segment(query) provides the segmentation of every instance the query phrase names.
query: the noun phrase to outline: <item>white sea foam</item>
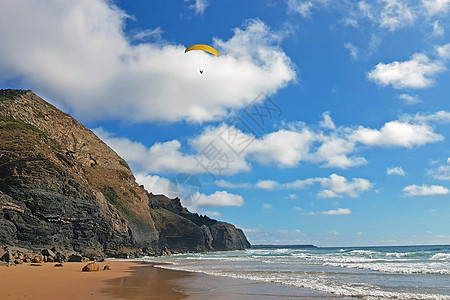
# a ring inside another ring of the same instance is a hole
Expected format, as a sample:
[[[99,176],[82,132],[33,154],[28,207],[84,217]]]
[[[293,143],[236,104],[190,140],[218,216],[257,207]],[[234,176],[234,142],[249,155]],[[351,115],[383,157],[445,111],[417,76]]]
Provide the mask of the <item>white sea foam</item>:
[[[251,249],[247,251],[198,254],[192,254],[156,259],[158,261],[177,263],[174,265],[165,265],[160,267],[180,270],[200,272],[208,274],[261,281],[281,283],[343,296],[359,297],[365,299],[450,299],[450,289],[448,285],[450,272],[450,254],[446,245],[437,249],[427,248],[395,247],[383,249],[378,248],[368,249],[318,249],[314,250],[282,249]]]
[[[438,268],[439,266],[435,265],[425,264],[414,264],[410,265],[401,263],[393,264],[373,263],[367,264],[351,263],[324,263],[324,265],[329,266],[344,268],[350,268],[370,270],[389,273],[410,274],[431,274],[450,275],[450,268]],[[437,267],[435,268],[431,268],[432,266]]]
[[[438,253],[434,255],[429,259],[432,260],[450,260],[450,253]]]
[[[159,265],[158,267],[162,268],[195,272],[199,272],[216,276],[223,276],[240,279],[285,284],[318,291],[343,296],[351,296],[370,300],[375,299],[426,300],[450,300],[450,296],[446,295],[410,293],[394,292],[380,290],[377,286],[370,284],[358,283],[350,285],[324,279],[311,277],[299,278],[292,277],[292,274],[283,274],[277,273],[271,274],[267,272],[261,273],[250,272],[244,273],[227,272],[216,270],[200,270],[190,267],[184,267],[172,265]]]

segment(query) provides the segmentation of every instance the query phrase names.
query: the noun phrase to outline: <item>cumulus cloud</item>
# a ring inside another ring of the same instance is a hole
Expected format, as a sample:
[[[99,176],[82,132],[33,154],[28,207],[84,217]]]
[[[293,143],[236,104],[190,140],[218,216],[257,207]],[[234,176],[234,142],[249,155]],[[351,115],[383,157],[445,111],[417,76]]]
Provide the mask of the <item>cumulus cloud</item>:
[[[169,196],[169,186],[171,182],[166,178],[155,175],[139,173],[135,175],[137,183],[144,185],[144,186],[147,191],[152,193],[155,194],[163,194]]]
[[[405,174],[405,173],[402,167],[390,167],[392,168],[387,168],[386,172],[388,176],[389,175],[393,175],[404,176]]]
[[[412,88],[419,89],[429,87],[434,83],[433,76],[445,70],[445,68],[440,60],[431,60],[424,54],[417,53],[412,56],[411,60],[400,62],[396,61],[387,64],[380,62],[367,74],[368,78],[378,84],[384,86],[392,85],[395,89]]]
[[[155,175],[138,173],[140,174],[136,174],[136,181],[144,186],[146,190],[155,194],[163,194],[172,198],[177,197],[181,199],[182,204],[191,210],[198,211],[200,207],[213,207],[236,206],[241,206],[244,204],[244,200],[242,196],[230,193],[226,191],[217,191],[213,194],[207,195],[198,191],[188,191],[186,186],[182,185],[176,185],[177,191],[173,190],[174,183],[169,179]],[[204,212],[207,214],[215,217],[220,216],[220,213]]]
[[[200,15],[204,14],[205,11],[209,4],[208,0],[183,0],[186,2],[193,2],[193,3],[189,5],[189,8],[195,11],[195,14]]]
[[[292,62],[278,45],[284,35],[273,31],[260,20],[247,20],[241,28],[235,28],[232,36],[227,41],[216,37],[211,44],[219,50],[221,57],[211,59],[204,74],[199,75],[196,57],[184,53],[185,45],[167,42],[151,42],[131,43],[124,31],[127,15],[110,1],[102,0],[88,0],[68,2],[54,0],[46,1],[21,1],[7,0],[2,2],[2,17],[0,21],[0,38],[5,41],[0,49],[0,79],[19,78],[28,86],[54,103],[71,109],[77,116],[89,119],[116,119],[136,122],[145,121],[174,121],[185,120],[193,122],[201,122],[220,119],[232,110],[247,106],[261,91],[271,95],[284,87],[296,77]],[[208,54],[195,53],[202,58]],[[143,36],[151,33],[144,31]]]
[[[441,180],[450,180],[450,166],[448,165],[441,165],[436,169],[428,170],[428,172],[433,178]]]
[[[407,26],[413,24],[416,17],[406,3],[396,0],[383,0],[385,5],[380,15],[380,27],[387,27],[390,31],[394,31],[399,28]]]
[[[256,188],[266,190],[271,190],[275,189],[278,185],[278,182],[277,182],[273,180],[262,180],[260,181],[259,181],[255,184]]]
[[[433,15],[441,13],[446,14],[448,10],[450,2],[450,0],[422,0],[423,4],[427,11],[429,15]]]
[[[405,94],[400,94],[399,97],[400,100],[404,101],[404,103],[409,104],[415,104],[420,103],[422,102],[417,95],[411,96],[413,95]]]
[[[322,128],[329,129],[335,129],[336,127],[330,115],[330,112],[327,111],[322,114],[323,119],[319,124]]]
[[[439,57],[445,60],[449,60],[450,58],[450,43],[448,43],[442,46],[437,47],[436,49]]]
[[[313,133],[310,130],[306,129],[299,131],[294,131],[281,129],[281,130],[265,135],[262,139],[255,140],[248,148],[248,153],[257,161],[263,164],[275,163],[280,167],[293,167],[298,165],[299,161],[306,159],[308,153],[311,145],[315,138]]]
[[[210,195],[201,194],[195,195],[198,197],[195,203],[195,206],[204,207],[204,206],[208,207],[221,206],[236,206],[240,207],[244,204],[244,200],[242,196],[229,193],[225,191],[216,191],[215,193]]]
[[[351,153],[354,152],[356,142],[349,137],[347,133],[342,134],[340,131],[347,131],[344,129],[333,133],[328,136],[322,135],[320,139],[322,143],[317,150],[317,152],[312,155],[310,159],[326,163],[322,166],[327,167],[335,167],[344,169],[362,165],[364,165],[368,162],[362,157],[354,156],[350,156]]]
[[[271,209],[274,207],[270,204],[264,203],[263,205],[263,209]]]
[[[347,196],[355,198],[359,196],[363,192],[370,190],[374,186],[369,180],[361,178],[354,178],[349,181],[344,177],[336,174],[332,174],[329,178],[321,178],[317,180],[321,182],[321,185],[324,190],[319,194],[319,198],[331,198]]]
[[[254,184],[246,183],[234,184],[224,180],[215,183],[220,187],[227,187],[232,188],[233,186],[241,188],[245,187],[246,188],[270,190],[295,190],[308,188],[316,183],[320,184],[321,189],[317,194],[317,198],[341,198],[346,196],[354,198],[359,197],[361,193],[365,192],[371,189],[375,185],[368,180],[363,178],[354,178],[350,180],[342,176],[336,174],[332,174],[328,177],[319,177],[309,178],[292,182],[282,183],[271,180],[260,181]],[[293,198],[289,195],[289,199],[295,199],[295,194]],[[264,185],[260,183],[264,181]]]
[[[400,117],[400,121],[403,122],[410,123],[414,123],[423,125],[431,123],[441,123],[443,124],[450,123],[450,112],[449,112],[443,110],[433,113],[418,113],[414,115],[405,115]]]
[[[231,175],[250,171],[254,164],[275,166],[279,168],[290,168],[297,167],[301,162],[319,163],[321,167],[344,169],[367,164],[367,160],[363,157],[354,154],[363,147],[394,147],[411,148],[441,141],[445,138],[433,130],[432,123],[450,123],[450,112],[441,111],[430,114],[403,115],[399,120],[387,122],[379,129],[360,126],[356,127],[335,126],[328,112],[323,113],[324,118],[318,126],[302,124],[289,124],[283,128],[260,137],[256,137],[231,126],[224,124],[204,128],[202,132],[195,136],[188,138],[188,142],[184,145],[177,140],[158,142],[149,147],[124,137],[116,137],[100,128],[93,129],[97,135],[129,163],[135,173],[176,173],[180,172],[197,174],[206,173],[213,175]],[[279,188],[273,181],[260,181],[259,186],[268,190]],[[287,183],[292,188],[303,187],[313,182],[306,180]],[[243,184],[232,184],[218,180],[223,187],[242,188],[250,187]],[[234,152],[235,143],[249,143],[241,153]],[[328,191],[324,195],[332,196]]]
[[[204,171],[198,164],[194,155],[183,154],[180,150],[181,144],[178,140],[174,140],[165,142],[157,142],[149,148],[139,142],[135,142],[123,137],[116,137],[100,128],[97,128],[92,131],[130,164],[133,171],[137,173],[177,173],[181,172],[190,173],[200,173]]]
[[[442,135],[436,134],[431,126],[424,124],[414,124],[398,121],[392,121],[386,123],[380,130],[367,128],[360,126],[352,135],[353,139],[367,145],[374,146],[387,146],[385,147],[399,146],[409,148],[416,146],[420,146],[429,143],[441,141],[445,138]]]
[[[438,185],[429,185],[431,186],[424,185],[418,186],[420,185],[410,185],[404,188],[403,189],[403,193],[407,196],[429,196],[440,195],[444,195],[449,193],[449,190],[445,187]]]
[[[433,178],[441,180],[450,180],[450,158],[448,158],[447,161],[447,165],[441,165],[434,169],[432,169],[428,170],[428,174],[432,176]]]

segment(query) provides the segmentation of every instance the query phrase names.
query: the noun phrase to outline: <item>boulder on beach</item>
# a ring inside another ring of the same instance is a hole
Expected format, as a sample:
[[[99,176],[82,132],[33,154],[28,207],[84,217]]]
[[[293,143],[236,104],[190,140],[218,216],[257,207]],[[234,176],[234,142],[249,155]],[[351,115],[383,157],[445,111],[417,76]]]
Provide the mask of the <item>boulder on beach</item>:
[[[83,272],[95,272],[99,271],[99,265],[95,262],[91,262],[89,263],[85,266],[82,269]]]
[[[45,249],[41,251],[41,254],[45,256],[54,258],[56,255],[52,250],[48,249]]]
[[[14,262],[14,258],[11,252],[12,251],[7,250],[7,252],[2,256],[0,260],[1,260],[8,263],[12,263]]]
[[[83,262],[83,257],[80,255],[70,255],[68,261],[69,262]]]

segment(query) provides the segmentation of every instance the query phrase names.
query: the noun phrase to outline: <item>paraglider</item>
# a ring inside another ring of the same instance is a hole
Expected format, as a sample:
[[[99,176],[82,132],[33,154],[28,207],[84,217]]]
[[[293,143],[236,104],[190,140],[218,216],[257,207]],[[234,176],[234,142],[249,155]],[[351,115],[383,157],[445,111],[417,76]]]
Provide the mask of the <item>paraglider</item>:
[[[187,53],[194,50],[197,50],[206,52],[216,56],[217,57],[219,57],[219,54],[217,50],[210,46],[202,44],[195,44],[197,45],[193,45],[185,49],[185,53]],[[206,62],[205,60],[209,58],[204,56],[199,69],[200,74],[203,74]]]

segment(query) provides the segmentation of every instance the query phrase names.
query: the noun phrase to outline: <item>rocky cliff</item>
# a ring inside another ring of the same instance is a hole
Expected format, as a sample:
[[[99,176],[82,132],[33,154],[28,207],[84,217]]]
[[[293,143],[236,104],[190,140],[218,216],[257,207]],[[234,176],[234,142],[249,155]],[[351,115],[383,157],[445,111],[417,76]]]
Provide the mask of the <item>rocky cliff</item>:
[[[207,217],[191,213],[181,205],[179,199],[170,199],[162,195],[153,195],[137,184],[128,164],[93,133],[70,116],[62,112],[30,91],[16,90],[0,90],[0,244],[34,249],[57,248],[69,252],[77,252],[87,255],[113,255],[131,253],[156,254],[169,251],[174,252],[245,249],[250,246],[243,232],[230,224],[213,220]]]

